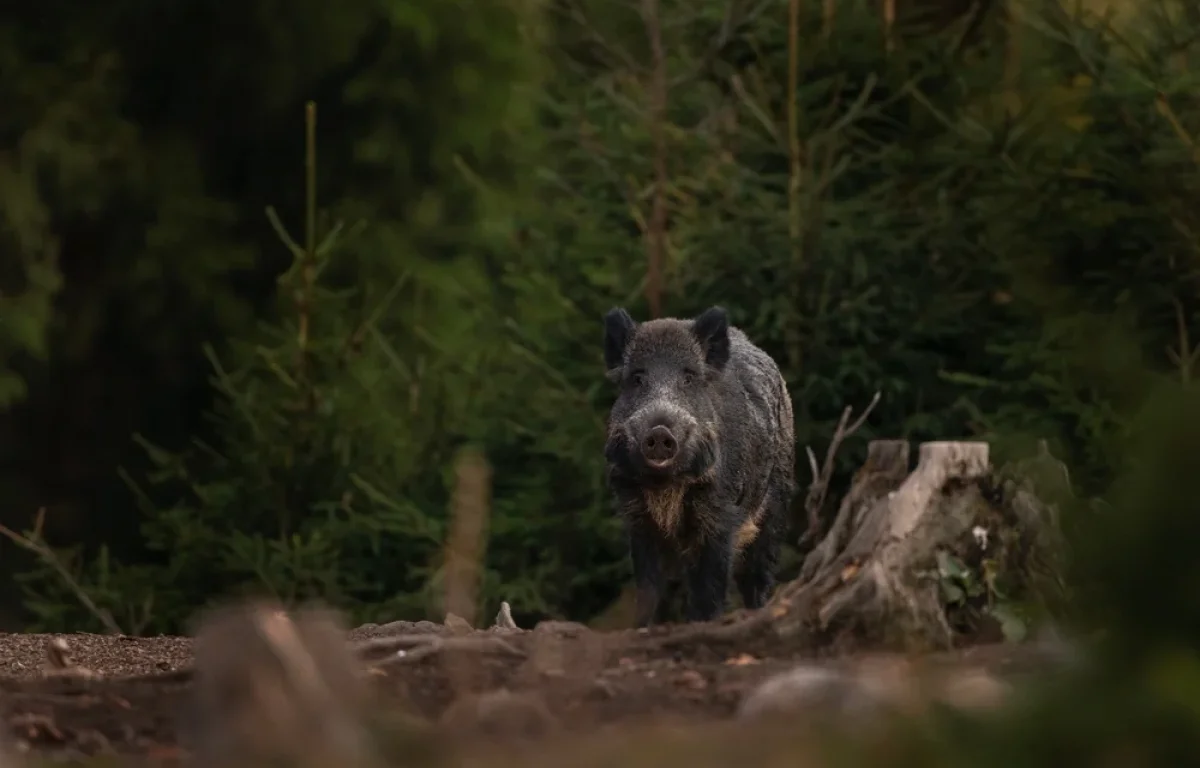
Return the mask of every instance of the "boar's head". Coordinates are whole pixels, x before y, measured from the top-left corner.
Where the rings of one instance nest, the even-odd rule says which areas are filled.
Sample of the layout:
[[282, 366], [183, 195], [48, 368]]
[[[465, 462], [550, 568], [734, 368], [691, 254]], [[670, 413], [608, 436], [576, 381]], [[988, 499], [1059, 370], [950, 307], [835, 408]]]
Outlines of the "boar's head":
[[724, 308], [711, 307], [692, 320], [668, 318], [636, 323], [624, 308], [614, 308], [604, 316], [605, 334], [604, 352], [607, 376], [620, 390], [609, 416], [609, 431], [605, 454], [612, 470], [641, 484], [703, 478], [716, 464], [718, 453], [718, 419], [723, 378], [730, 355], [729, 321]]

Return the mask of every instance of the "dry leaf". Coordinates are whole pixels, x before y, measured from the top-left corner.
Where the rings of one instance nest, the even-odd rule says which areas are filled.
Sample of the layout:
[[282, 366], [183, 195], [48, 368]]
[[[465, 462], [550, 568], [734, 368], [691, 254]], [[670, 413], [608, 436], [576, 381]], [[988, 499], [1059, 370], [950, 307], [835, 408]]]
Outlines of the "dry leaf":
[[759, 660], [755, 657], [749, 654], [743, 653], [736, 657], [729, 658], [724, 662], [726, 665], [737, 666], [742, 666], [756, 664]]

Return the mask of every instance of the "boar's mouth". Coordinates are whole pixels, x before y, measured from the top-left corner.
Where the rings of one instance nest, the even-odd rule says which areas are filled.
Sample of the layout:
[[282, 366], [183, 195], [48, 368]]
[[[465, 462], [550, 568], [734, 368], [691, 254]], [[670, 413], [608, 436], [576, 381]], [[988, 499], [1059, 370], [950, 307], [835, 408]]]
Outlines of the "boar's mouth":
[[642, 476], [646, 478], [653, 480], [667, 481], [681, 474], [677, 459], [656, 460], [643, 457], [641, 461], [643, 468]]
[[630, 441], [628, 452], [625, 457], [626, 465], [631, 474], [645, 481], [667, 481], [679, 474], [683, 468], [678, 457], [662, 459], [656, 459], [645, 456], [638, 450], [636, 442]]

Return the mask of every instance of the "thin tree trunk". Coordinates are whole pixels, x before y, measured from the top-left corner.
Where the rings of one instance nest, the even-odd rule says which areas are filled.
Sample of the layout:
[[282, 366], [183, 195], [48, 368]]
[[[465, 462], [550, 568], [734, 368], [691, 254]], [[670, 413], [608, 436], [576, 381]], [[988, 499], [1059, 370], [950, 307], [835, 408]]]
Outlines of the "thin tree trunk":
[[664, 275], [667, 265], [667, 216], [666, 189], [668, 178], [665, 122], [667, 118], [667, 76], [658, 0], [642, 0], [641, 7], [652, 56], [649, 95], [650, 107], [648, 117], [653, 149], [654, 185], [651, 216], [646, 231], [648, 266], [645, 292], [651, 317], [660, 317], [662, 313], [664, 289]]

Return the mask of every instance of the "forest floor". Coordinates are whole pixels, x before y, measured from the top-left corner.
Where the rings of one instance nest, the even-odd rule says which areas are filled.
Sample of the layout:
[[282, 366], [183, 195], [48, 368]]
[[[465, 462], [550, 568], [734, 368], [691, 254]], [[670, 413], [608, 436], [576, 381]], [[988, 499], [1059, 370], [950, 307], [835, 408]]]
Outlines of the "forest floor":
[[[766, 639], [745, 638], [732, 645], [687, 639], [688, 627], [670, 626], [641, 631], [595, 632], [574, 624], [549, 622], [529, 631], [476, 631], [465, 634], [479, 641], [469, 654], [446, 652], [407, 655], [390, 651], [371, 666], [371, 684], [388, 706], [418, 721], [437, 722], [464, 689], [478, 691], [499, 689], [532, 694], [554, 722], [555, 733], [584, 733], [644, 724], [708, 725], [730, 720], [744, 696], [764, 679], [814, 656], [797, 654]], [[172, 762], [181, 756], [180, 727], [190, 685], [191, 638], [85, 635], [0, 634], [0, 703], [3, 719], [24, 751], [62, 758], [107, 754]], [[988, 644], [927, 656], [924, 662], [981, 669], [1004, 679], [1037, 671], [1041, 663], [1030, 646]], [[399, 622], [350, 630], [350, 642], [365, 646], [391, 636], [426, 633], [446, 636], [449, 630], [438, 624]], [[71, 674], [48, 670], [48, 649], [65, 639]], [[847, 662], [851, 657], [826, 656], [815, 663], [835, 665]]]

